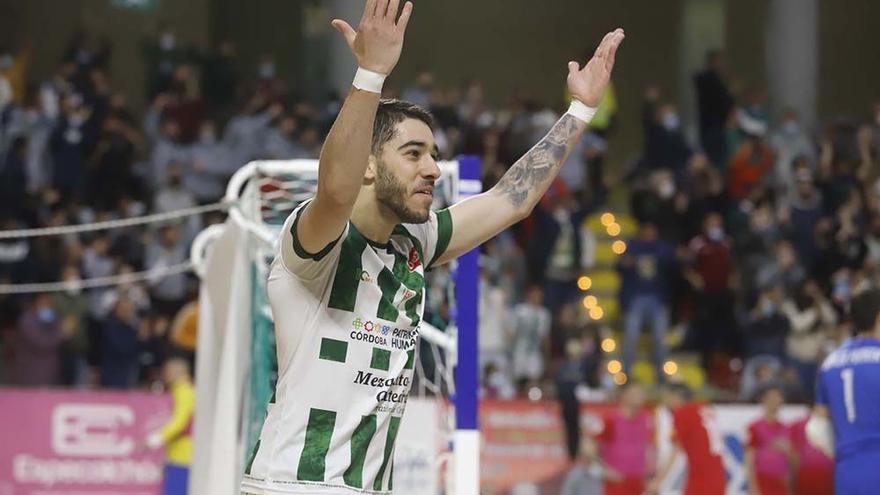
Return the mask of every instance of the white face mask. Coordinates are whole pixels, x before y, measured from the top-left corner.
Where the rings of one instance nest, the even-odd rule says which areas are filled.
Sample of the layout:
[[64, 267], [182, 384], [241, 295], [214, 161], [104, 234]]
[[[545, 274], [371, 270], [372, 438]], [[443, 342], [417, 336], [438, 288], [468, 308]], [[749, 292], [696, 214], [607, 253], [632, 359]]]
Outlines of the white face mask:
[[174, 49], [176, 44], [176, 40], [174, 34], [170, 33], [163, 33], [160, 38], [159, 45], [162, 50], [168, 51]]
[[786, 121], [783, 126], [783, 131], [788, 134], [794, 134], [799, 133], [800, 127], [797, 121]]
[[724, 232], [722, 228], [718, 227], [713, 227], [708, 230], [707, 234], [710, 239], [716, 242], [719, 242], [724, 239]]
[[674, 114], [675, 113], [671, 113], [665, 115], [662, 120], [662, 124], [665, 129], [670, 131], [674, 131], [678, 129], [680, 125], [680, 121], [678, 115]]
[[259, 68], [259, 76], [264, 79], [269, 79], [275, 77], [275, 67], [273, 63], [262, 63]]
[[674, 182], [670, 181], [664, 181], [659, 185], [658, 192], [659, 196], [663, 199], [668, 199], [672, 197], [675, 193], [675, 186]]
[[5, 54], [0, 57], [0, 69], [5, 70], [11, 68], [14, 63], [14, 57], [10, 54]]

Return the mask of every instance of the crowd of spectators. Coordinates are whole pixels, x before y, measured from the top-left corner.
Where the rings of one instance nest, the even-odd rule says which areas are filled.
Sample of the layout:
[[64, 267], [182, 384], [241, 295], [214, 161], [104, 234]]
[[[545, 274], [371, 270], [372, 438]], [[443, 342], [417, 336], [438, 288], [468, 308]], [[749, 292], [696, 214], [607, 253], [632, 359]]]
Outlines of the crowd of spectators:
[[[732, 94], [725, 81], [721, 53], [711, 53], [694, 82], [699, 110], [698, 139], [688, 140], [675, 105], [653, 87], [646, 88], [641, 115], [644, 140], [639, 159], [607, 174], [608, 139], [618, 125], [637, 125], [637, 118], [617, 115], [612, 93], [533, 215], [483, 247], [480, 300], [480, 355], [486, 397], [540, 396], [549, 390], [568, 397], [581, 382], [595, 389], [611, 385], [600, 343], [610, 328], [619, 334], [624, 372], [629, 373], [639, 353], [638, 337], [643, 325], [651, 329], [650, 355], [660, 379], [670, 352], [696, 352], [712, 384], [748, 396], [764, 381], [783, 380], [797, 398], [808, 400], [817, 364], [846, 331], [843, 314], [852, 293], [877, 281], [880, 258], [880, 185], [874, 165], [880, 151], [880, 106], [871, 121], [833, 120], [814, 130], [802, 124], [793, 110], [773, 117], [761, 90]], [[0, 230], [76, 224], [172, 211], [218, 202], [231, 173], [252, 159], [316, 158], [341, 102], [332, 92], [320, 101], [307, 100], [277, 74], [275, 59], [266, 54], [242, 72], [234, 44], [227, 41], [206, 52], [180, 46], [170, 26], [144, 42], [146, 109], [133, 109], [107, 76], [113, 53], [108, 41], [84, 34], [74, 37], [49, 80], [28, 80], [28, 50], [4, 51], [0, 63]], [[32, 386], [58, 385], [132, 387], [156, 380], [158, 367], [171, 352], [194, 353], [197, 282], [191, 274], [158, 275], [186, 260], [190, 242], [205, 225], [223, 220], [218, 213], [151, 225], [59, 236], [0, 239], [0, 284], [62, 281], [70, 288], [49, 294], [0, 296], [0, 383]], [[488, 105], [479, 80], [442, 88], [426, 70], [411, 83], [385, 92], [431, 108], [442, 158], [474, 153], [482, 158], [484, 188], [488, 188], [553, 125], [559, 114], [524, 94], [513, 94], [500, 109]], [[634, 217], [640, 227], [616, 265], [621, 280], [619, 321], [593, 320], [583, 310], [577, 279], [594, 266], [593, 245], [583, 219], [610, 208]], [[145, 281], [82, 292], [75, 281], [141, 271], [156, 274]], [[450, 318], [447, 304], [430, 304], [426, 320], [442, 327]], [[666, 348], [672, 327], [686, 330], [680, 349]], [[625, 188], [629, 204], [608, 203], [616, 188]]]
[[[641, 113], [644, 142], [638, 159], [623, 168], [620, 179], [628, 185], [628, 204], [623, 208], [583, 194], [583, 184], [567, 182], [565, 171], [531, 218], [487, 245], [481, 319], [481, 356], [485, 357], [484, 393], [495, 397], [529, 396], [534, 377], [523, 371], [517, 350], [530, 341], [532, 352], [545, 357], [543, 383], [556, 382], [560, 397], [572, 387], [571, 376], [593, 387], [609, 387], [615, 378], [599, 345], [606, 336], [614, 336], [621, 345], [622, 372], [628, 376], [639, 355], [652, 360], [656, 382], [667, 378], [666, 361], [671, 356], [696, 356], [716, 399], [752, 400], [764, 384], [781, 384], [792, 401], [810, 401], [816, 372], [824, 356], [850, 334], [845, 312], [852, 294], [879, 283], [880, 171], [875, 165], [880, 154], [880, 105], [869, 109], [871, 118], [833, 118], [810, 129], [792, 109], [773, 117], [766, 96], [759, 88], [733, 94], [726, 83], [722, 52], [709, 52], [704, 69], [693, 76], [698, 112], [696, 139], [689, 140], [675, 105], [651, 85], [645, 89]], [[582, 219], [616, 207], [632, 215], [639, 229], [614, 264], [621, 281], [619, 321], [594, 322], [583, 312], [576, 277], [595, 268], [588, 229]], [[579, 144], [582, 154], [573, 158], [587, 170], [606, 156], [606, 130], [592, 130]], [[549, 331], [533, 316], [524, 328], [517, 301], [539, 299], [523, 289], [542, 287], [551, 319]], [[638, 343], [645, 326], [652, 335], [647, 350]], [[670, 348], [670, 334], [679, 333], [678, 343]], [[534, 335], [549, 335], [549, 340], [533, 340]], [[603, 189], [597, 184], [585, 185], [595, 191]]]

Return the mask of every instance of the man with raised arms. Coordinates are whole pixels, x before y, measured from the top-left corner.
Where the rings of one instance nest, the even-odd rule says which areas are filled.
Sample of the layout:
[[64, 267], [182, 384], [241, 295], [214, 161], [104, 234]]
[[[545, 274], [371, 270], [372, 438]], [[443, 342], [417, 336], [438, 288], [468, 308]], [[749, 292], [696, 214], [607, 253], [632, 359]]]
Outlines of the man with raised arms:
[[268, 295], [275, 322], [279, 376], [259, 441], [246, 467], [241, 491], [247, 494], [386, 494], [392, 491], [392, 465], [395, 441], [410, 389], [425, 298], [424, 271], [454, 259], [527, 216], [550, 185], [574, 144], [580, 139], [608, 83], [617, 50], [625, 35], [621, 29], [608, 33], [584, 69], [572, 61], [568, 67], [568, 87], [575, 100], [570, 109], [540, 142], [515, 163], [494, 188], [441, 211], [431, 211], [434, 183], [440, 175], [430, 113], [407, 102], [379, 100], [383, 82], [397, 64], [413, 5], [407, 1], [398, 15], [399, 0], [366, 0], [364, 13], [357, 30], [342, 20], [332, 21], [356, 57], [359, 67], [350, 91], [326, 139], [319, 159], [319, 178], [316, 196], [297, 207], [284, 224], [283, 233], [269, 276]]

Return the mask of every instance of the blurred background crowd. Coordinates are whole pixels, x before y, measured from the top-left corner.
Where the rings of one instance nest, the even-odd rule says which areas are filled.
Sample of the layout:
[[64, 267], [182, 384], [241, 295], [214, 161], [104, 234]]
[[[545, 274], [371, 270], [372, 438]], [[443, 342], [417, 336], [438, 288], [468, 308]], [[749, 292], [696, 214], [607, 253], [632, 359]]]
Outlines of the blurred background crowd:
[[[692, 76], [699, 131], [690, 137], [683, 129], [678, 102], [652, 84], [645, 85], [639, 113], [623, 114], [613, 87], [540, 206], [527, 219], [483, 246], [480, 305], [480, 352], [484, 397], [567, 398], [579, 390], [601, 391], [631, 380], [655, 385], [677, 375], [718, 400], [751, 400], [763, 384], [782, 383], [790, 400], [809, 402], [818, 363], [849, 333], [844, 311], [854, 290], [878, 283], [880, 256], [880, 185], [876, 163], [880, 150], [880, 105], [865, 101], [862, 115], [836, 117], [808, 127], [793, 110], [772, 113], [764, 87], [734, 85], [722, 51], [708, 50], [703, 69]], [[332, 91], [311, 98], [280, 76], [272, 54], [241, 61], [235, 42], [225, 40], [209, 51], [182, 44], [173, 25], [163, 25], [141, 45], [146, 106], [134, 106], [107, 74], [115, 56], [108, 38], [83, 30], [58, 55], [55, 73], [42, 81], [30, 76], [31, 50], [27, 39], [0, 49], [0, 230], [11, 230], [96, 222], [178, 211], [219, 202], [231, 173], [252, 159], [316, 158], [340, 105], [340, 95]], [[194, 275], [166, 271], [187, 262], [190, 242], [202, 228], [225, 218], [215, 211], [154, 224], [73, 235], [0, 238], [0, 285], [61, 281], [59, 291], [21, 295], [0, 294], [0, 383], [10, 385], [132, 388], [151, 385], [168, 355], [195, 356], [198, 286]], [[420, 70], [412, 80], [392, 83], [385, 93], [431, 108], [443, 159], [468, 154], [481, 156], [484, 188], [488, 188], [556, 122], [567, 95], [549, 106], [524, 91], [516, 91], [501, 105], [490, 103], [478, 78], [451, 85], [439, 84], [430, 70]], [[74, 281], [143, 272], [145, 279], [106, 288], [81, 290]], [[611, 137], [623, 126], [641, 128], [641, 147], [614, 152]], [[426, 320], [442, 328], [449, 320], [449, 307], [434, 303]]]

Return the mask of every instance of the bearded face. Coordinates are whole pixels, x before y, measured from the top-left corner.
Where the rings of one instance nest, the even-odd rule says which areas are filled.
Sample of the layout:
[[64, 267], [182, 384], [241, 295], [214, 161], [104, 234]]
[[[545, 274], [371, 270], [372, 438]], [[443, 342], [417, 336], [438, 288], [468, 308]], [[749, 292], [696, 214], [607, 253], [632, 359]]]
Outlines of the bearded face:
[[374, 187], [376, 200], [393, 213], [401, 223], [423, 223], [428, 220], [433, 199], [434, 183], [441, 174], [436, 162], [437, 148], [431, 129], [423, 122], [413, 119], [407, 119], [396, 126], [394, 136], [382, 146], [382, 151], [375, 159], [375, 174]]
[[[407, 204], [412, 195], [405, 184], [396, 178], [390, 170], [388, 165], [380, 162], [377, 167], [377, 172], [375, 186], [377, 200], [394, 213], [401, 223], [417, 224], [426, 222], [429, 217], [430, 207], [416, 209]], [[424, 181], [421, 187], [430, 186], [433, 190], [433, 182]]]

